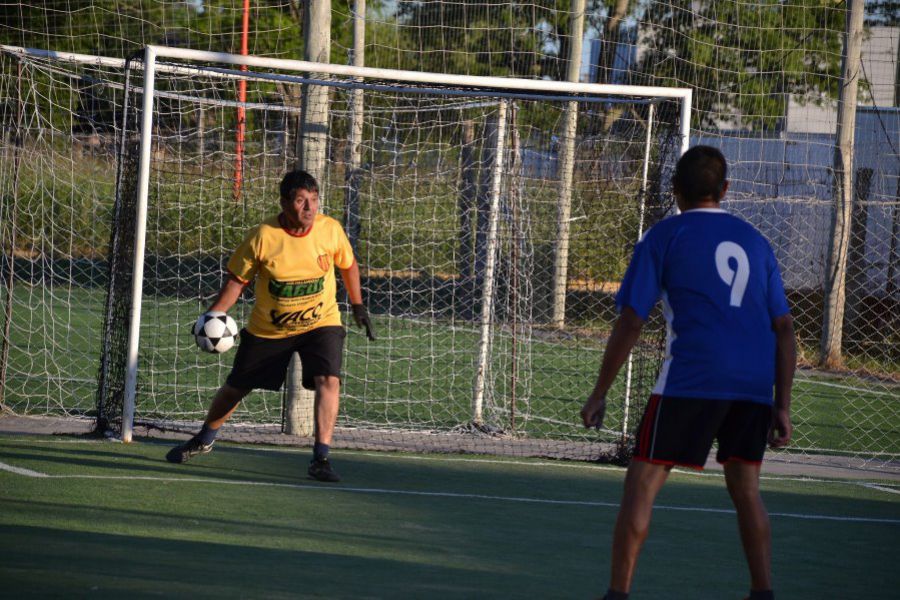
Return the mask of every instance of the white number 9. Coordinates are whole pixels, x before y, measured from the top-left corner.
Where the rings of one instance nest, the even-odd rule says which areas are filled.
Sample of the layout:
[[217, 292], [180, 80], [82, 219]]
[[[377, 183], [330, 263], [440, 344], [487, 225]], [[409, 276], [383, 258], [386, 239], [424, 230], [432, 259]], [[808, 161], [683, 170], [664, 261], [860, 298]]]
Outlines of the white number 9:
[[[731, 288], [730, 305], [740, 308], [749, 278], [749, 259], [743, 248], [736, 243], [729, 241], [723, 241], [717, 247], [715, 253], [715, 261], [719, 276]], [[732, 269], [729, 263], [730, 258], [737, 262], [737, 270]]]

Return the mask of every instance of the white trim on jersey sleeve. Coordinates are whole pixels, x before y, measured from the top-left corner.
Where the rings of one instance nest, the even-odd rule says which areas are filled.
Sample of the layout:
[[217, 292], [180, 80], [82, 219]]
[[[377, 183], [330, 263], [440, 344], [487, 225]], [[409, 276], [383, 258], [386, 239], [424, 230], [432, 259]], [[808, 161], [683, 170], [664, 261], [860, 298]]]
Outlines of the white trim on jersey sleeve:
[[666, 340], [666, 350], [665, 359], [655, 386], [652, 392], [655, 395], [663, 395], [673, 358], [671, 352], [672, 346], [676, 338], [672, 325], [674, 318], [674, 314], [671, 306], [668, 300], [667, 293], [664, 289], [661, 293], [662, 308], [667, 327]]
[[646, 238], [652, 229], [652, 227], [644, 231], [642, 235], [640, 237], [637, 243], [643, 243]]

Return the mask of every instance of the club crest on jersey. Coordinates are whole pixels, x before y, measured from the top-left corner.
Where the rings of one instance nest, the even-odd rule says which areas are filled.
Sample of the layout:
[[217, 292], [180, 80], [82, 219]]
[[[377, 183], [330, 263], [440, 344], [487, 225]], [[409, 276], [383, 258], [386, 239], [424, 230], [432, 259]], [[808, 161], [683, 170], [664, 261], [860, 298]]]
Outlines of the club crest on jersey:
[[317, 258], [318, 264], [322, 270], [327, 272], [331, 267], [331, 258], [326, 254], [320, 254]]
[[268, 288], [269, 293], [274, 297], [279, 298], [296, 298], [314, 295], [321, 293], [324, 288], [324, 277], [320, 277], [316, 279], [293, 281], [280, 281], [272, 279], [269, 281]]

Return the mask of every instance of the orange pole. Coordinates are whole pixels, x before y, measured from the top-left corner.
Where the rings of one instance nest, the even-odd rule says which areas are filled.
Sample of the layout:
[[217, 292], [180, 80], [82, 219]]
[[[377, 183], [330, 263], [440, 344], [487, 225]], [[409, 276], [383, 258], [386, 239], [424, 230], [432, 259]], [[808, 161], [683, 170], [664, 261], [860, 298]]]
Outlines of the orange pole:
[[[234, 192], [235, 201], [240, 198], [243, 178], [243, 163], [246, 110], [243, 105], [246, 101], [247, 80], [243, 79], [238, 82], [238, 101], [243, 104], [237, 108], [237, 121], [235, 157]], [[243, 4], [241, 50], [241, 55], [248, 55], [249, 20], [250, 0], [244, 0]], [[241, 65], [240, 70], [247, 71], [247, 65]]]

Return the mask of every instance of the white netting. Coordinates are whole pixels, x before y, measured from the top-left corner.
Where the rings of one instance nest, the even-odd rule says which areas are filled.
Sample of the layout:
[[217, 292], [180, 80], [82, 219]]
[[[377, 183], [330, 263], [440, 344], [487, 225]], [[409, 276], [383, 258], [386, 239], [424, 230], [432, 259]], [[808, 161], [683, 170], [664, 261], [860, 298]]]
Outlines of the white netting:
[[[364, 291], [381, 339], [373, 344], [354, 334], [348, 337], [343, 412], [344, 443], [400, 445], [400, 432], [459, 434], [486, 432], [499, 436], [492, 440], [430, 442], [434, 449], [507, 447], [517, 453], [516, 440], [552, 440], [556, 453], [587, 456], [600, 451], [572, 418], [580, 387], [593, 377], [599, 352], [598, 341], [612, 321], [610, 289], [591, 289], [589, 282], [616, 282], [624, 270], [630, 245], [637, 238], [644, 162], [650, 156], [653, 182], [678, 152], [673, 106], [657, 110], [650, 155], [646, 152], [649, 105], [633, 101], [608, 130], [601, 119], [621, 98], [585, 104], [578, 135], [570, 247], [577, 258], [569, 263], [577, 286], [568, 299], [569, 331], [561, 335], [551, 327], [553, 262], [559, 197], [558, 136], [566, 104], [563, 100], [505, 99], [502, 95], [441, 88], [431, 90], [367, 82], [360, 168], [348, 177], [349, 92], [343, 87], [329, 88], [329, 150], [321, 185], [324, 211], [339, 218], [349, 211], [358, 216], [359, 232], [350, 231], [363, 269]], [[298, 97], [299, 83], [283, 80], [276, 86], [253, 73], [249, 85], [244, 187], [238, 202], [232, 194], [233, 83], [215, 73], [157, 77], [159, 130], [154, 152], [145, 293], [152, 297], [142, 338], [143, 360], [138, 417], [164, 427], [167, 421], [202, 417], [209, 396], [225, 374], [205, 357], [171, 349], [173, 323], [190, 322], [223, 277], [221, 268], [210, 271], [201, 264], [221, 264], [249, 225], [276, 211], [274, 189], [292, 158], [290, 99]], [[281, 398], [262, 394], [233, 417], [233, 423], [281, 424]], [[614, 440], [622, 428], [623, 390], [619, 389], [606, 441]], [[488, 282], [494, 291], [486, 339], [483, 335], [481, 313]], [[206, 143], [201, 153], [196, 137], [202, 106]], [[477, 370], [486, 373], [483, 395], [472, 391]], [[497, 239], [489, 239], [491, 212], [499, 222]], [[491, 251], [497, 256], [492, 279], [486, 280]], [[415, 437], [402, 445], [419, 449], [424, 442]], [[506, 155], [498, 172], [498, 147]], [[502, 181], [494, 198], [493, 178]]]
[[[507, 98], [511, 91], [477, 92], [445, 88], [426, 89], [373, 82], [366, 90], [360, 167], [350, 176], [346, 138], [350, 125], [349, 89], [329, 87], [329, 153], [321, 183], [322, 209], [342, 221], [350, 210], [360, 225], [350, 233], [363, 269], [364, 292], [380, 338], [374, 343], [352, 333], [348, 336], [341, 421], [343, 443], [550, 454], [592, 457], [601, 451], [600, 441], [616, 441], [637, 423], [624, 423], [625, 385], [616, 389], [605, 436], [583, 432], [575, 417], [583, 389], [593, 378], [604, 338], [614, 317], [612, 297], [645, 213], [645, 226], [664, 212], [666, 199], [659, 182], [681, 148], [676, 126], [677, 102], [616, 98], [581, 103], [575, 148], [569, 247], [569, 290], [565, 297], [566, 330], [552, 324], [554, 257], [558, 250], [559, 157], [561, 124], [568, 102], [561, 98]], [[211, 395], [227, 373], [230, 355], [219, 359], [196, 352], [189, 329], [221, 284], [224, 263], [250, 226], [277, 212], [277, 183], [293, 162], [299, 81], [265, 79], [265, 73], [249, 73], [242, 187], [235, 195], [235, 72], [199, 71], [162, 63], [157, 76], [144, 280], [136, 423], [165, 428], [193, 427], [203, 417]], [[123, 156], [116, 231], [125, 258], [112, 269], [118, 280], [104, 354], [110, 357], [106, 404], [119, 401], [122, 346], [107, 340], [126, 331], [128, 280], [137, 143], [131, 114], [124, 144], [118, 149], [113, 138], [97, 140], [96, 156], [113, 174], [117, 151]], [[249, 439], [281, 428], [282, 396], [256, 392], [230, 420]], [[643, 398], [660, 353], [654, 342], [639, 351], [632, 401]], [[68, 86], [87, 77], [82, 67], [51, 59], [26, 57], [21, 61], [28, 74], [51, 70], [69, 74]], [[94, 95], [120, 94], [122, 70], [108, 77], [108, 89]], [[481, 318], [487, 287], [493, 288], [487, 330]], [[477, 370], [485, 372], [484, 392], [472, 392]], [[246, 320], [249, 298], [232, 313], [239, 322]], [[421, 434], [445, 433], [444, 441], [423, 441]], [[127, 105], [135, 112], [141, 93], [130, 93]], [[611, 109], [620, 115], [608, 129], [603, 120]], [[492, 214], [497, 222], [495, 238], [490, 238]], [[488, 287], [488, 263], [495, 263]]]
[[69, 69], [51, 64], [27, 65], [0, 53], [0, 110], [3, 124], [0, 169], [0, 235], [2, 283], [0, 289], [3, 309], [0, 363], [2, 402], [7, 409], [26, 414], [60, 414], [80, 416], [95, 414], [96, 379], [107, 274], [104, 256], [109, 237], [115, 182], [114, 129], [93, 128], [91, 118], [102, 113], [111, 123], [118, 117], [121, 98], [106, 82], [119, 75], [102, 68], [88, 67], [80, 69], [82, 77], [73, 80]]

